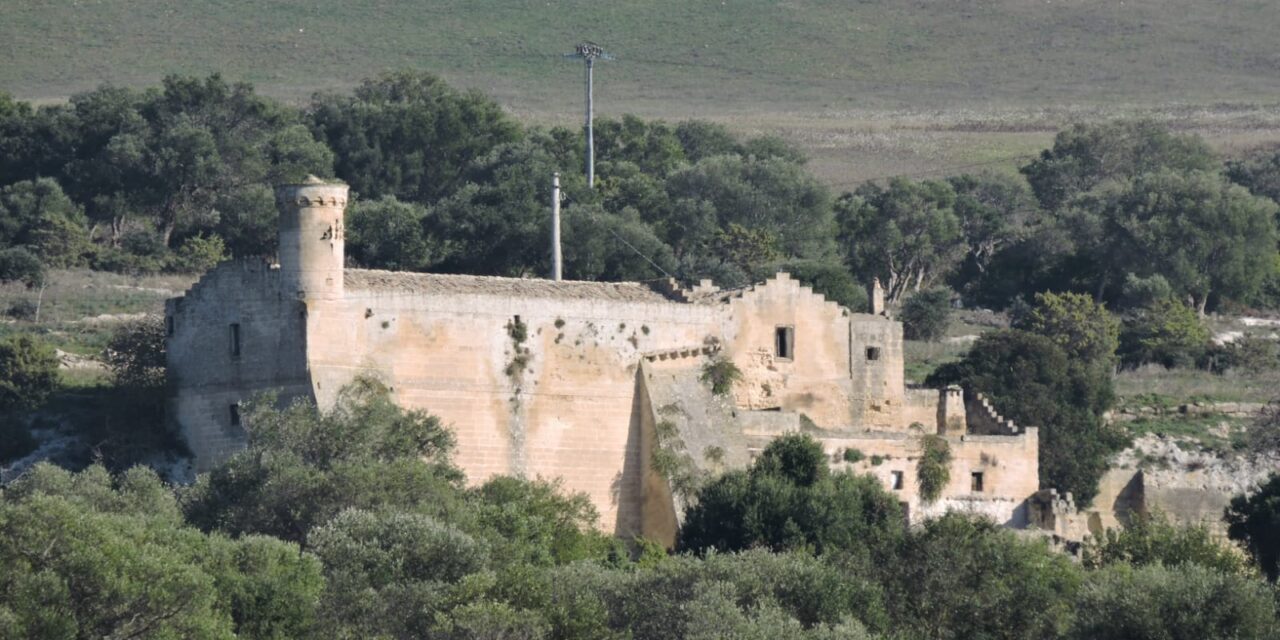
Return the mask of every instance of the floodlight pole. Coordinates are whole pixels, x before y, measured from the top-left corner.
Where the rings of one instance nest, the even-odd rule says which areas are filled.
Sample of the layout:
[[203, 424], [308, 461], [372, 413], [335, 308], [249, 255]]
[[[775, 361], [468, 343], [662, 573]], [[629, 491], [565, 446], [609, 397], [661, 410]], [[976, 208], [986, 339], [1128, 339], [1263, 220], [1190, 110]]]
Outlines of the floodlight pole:
[[586, 145], [585, 155], [588, 184], [588, 188], [594, 188], [594, 151], [593, 128], [593, 67], [596, 59], [609, 60], [613, 59], [612, 55], [605, 52], [601, 46], [590, 42], [584, 42], [577, 45], [574, 53], [564, 55], [570, 58], [583, 59], [585, 63], [585, 123]]
[[585, 57], [585, 77], [586, 95], [585, 106], [586, 156], [586, 166], [589, 190], [594, 188], [594, 151], [593, 128], [593, 67], [594, 57], [589, 55]]

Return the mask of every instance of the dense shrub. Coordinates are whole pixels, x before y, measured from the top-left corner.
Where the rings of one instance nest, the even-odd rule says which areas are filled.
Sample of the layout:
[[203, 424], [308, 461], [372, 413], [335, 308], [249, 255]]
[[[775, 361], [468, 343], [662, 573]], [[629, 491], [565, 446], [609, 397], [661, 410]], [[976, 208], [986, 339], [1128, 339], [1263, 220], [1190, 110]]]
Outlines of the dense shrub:
[[178, 249], [170, 262], [169, 270], [181, 273], [201, 274], [212, 268], [227, 257], [226, 245], [222, 238], [214, 233], [210, 235], [197, 235], [187, 238]]
[[904, 338], [915, 340], [934, 341], [944, 336], [949, 326], [952, 314], [951, 299], [951, 292], [943, 287], [918, 291], [907, 297], [899, 313], [899, 319], [903, 324]]
[[1072, 492], [1078, 504], [1088, 504], [1097, 491], [1097, 482], [1106, 469], [1108, 456], [1123, 447], [1127, 440], [1120, 431], [1107, 425], [1101, 418], [1115, 400], [1110, 368], [1069, 356], [1049, 338], [1017, 330], [1004, 330], [983, 334], [962, 360], [939, 367], [925, 382], [933, 387], [956, 384], [988, 396], [998, 411], [1020, 425], [1040, 427], [1040, 485]]
[[917, 466], [917, 476], [920, 496], [923, 502], [928, 503], [935, 502], [941, 495], [950, 479], [950, 465], [952, 461], [952, 457], [949, 445], [943, 437], [932, 434], [927, 434], [921, 438], [921, 454]]
[[25, 248], [18, 247], [16, 248], [0, 249], [0, 282], [19, 282], [30, 288], [43, 282], [45, 275], [45, 267], [38, 257]]
[[1065, 351], [1070, 357], [1103, 364], [1109, 366], [1119, 345], [1120, 322], [1103, 307], [1087, 295], [1071, 293], [1036, 293], [1034, 306], [1014, 323], [1016, 328], [1047, 337]]
[[1231, 539], [1244, 544], [1263, 573], [1273, 582], [1280, 578], [1280, 474], [1274, 474], [1253, 493], [1233, 497], [1225, 515], [1228, 525], [1228, 535]]
[[697, 493], [695, 504], [688, 509], [680, 536], [680, 548], [698, 552], [742, 550], [757, 546], [776, 550], [809, 549], [819, 553], [840, 551], [863, 557], [883, 549], [902, 534], [902, 514], [896, 498], [885, 491], [878, 481], [871, 477], [829, 472], [828, 462], [819, 445], [807, 435], [781, 437], [771, 443], [748, 471], [731, 471], [709, 483]]
[[1137, 566], [1159, 565], [1173, 567], [1191, 564], [1222, 572], [1247, 576], [1256, 575], [1246, 563], [1246, 559], [1238, 548], [1225, 545], [1204, 525], [1179, 525], [1171, 523], [1164, 514], [1157, 512], [1149, 515], [1137, 514], [1122, 528], [1109, 528], [1086, 542], [1082, 554], [1085, 567], [1096, 568], [1125, 564]]
[[1076, 618], [1068, 638], [1082, 640], [1198, 640], [1208, 638], [1271, 638], [1276, 631], [1275, 599], [1263, 582], [1195, 564], [1186, 564], [1175, 567], [1156, 565], [1135, 568], [1127, 564], [1120, 564], [1091, 573], [1076, 604]]
[[461, 475], [448, 461], [454, 438], [438, 419], [419, 411], [404, 411], [394, 404], [385, 386], [373, 380], [361, 379], [341, 391], [333, 409], [321, 412], [314, 404], [298, 401], [278, 410], [273, 399], [265, 396], [247, 404], [241, 412], [248, 438], [247, 448], [199, 480], [188, 490], [183, 503], [190, 522], [206, 530], [220, 530], [235, 535], [262, 533], [302, 544], [310, 531], [349, 507], [370, 510], [397, 508], [434, 516], [462, 512]]
[[734, 384], [741, 379], [742, 374], [738, 367], [730, 360], [723, 358], [718, 358], [704, 364], [700, 380], [708, 384], [713, 394], [718, 395], [725, 395], [731, 392]]
[[59, 385], [59, 361], [53, 347], [29, 335], [20, 334], [0, 340], [0, 413], [17, 409], [31, 409], [41, 406]]
[[1153, 362], [1168, 367], [1186, 367], [1195, 365], [1205, 354], [1210, 344], [1210, 335], [1208, 329], [1193, 309], [1173, 299], [1163, 299], [1150, 306], [1133, 312], [1125, 321], [1120, 336], [1119, 354], [1122, 362], [1130, 367]]
[[253, 536], [236, 539], [204, 534], [185, 525], [171, 490], [151, 471], [139, 468], [114, 478], [99, 466], [74, 474], [41, 463], [0, 493], [0, 593], [0, 638], [146, 637], [199, 638], [294, 638], [312, 633], [322, 581], [319, 562], [293, 545], [275, 539]]
[[906, 638], [966, 639], [971, 638], [1014, 639], [1058, 637], [1072, 619], [1074, 599], [1082, 573], [1066, 556], [1050, 548], [1045, 541], [1022, 538], [984, 518], [951, 513], [912, 529], [893, 558], [879, 566], [880, 581], [886, 585], [886, 603], [897, 630]]

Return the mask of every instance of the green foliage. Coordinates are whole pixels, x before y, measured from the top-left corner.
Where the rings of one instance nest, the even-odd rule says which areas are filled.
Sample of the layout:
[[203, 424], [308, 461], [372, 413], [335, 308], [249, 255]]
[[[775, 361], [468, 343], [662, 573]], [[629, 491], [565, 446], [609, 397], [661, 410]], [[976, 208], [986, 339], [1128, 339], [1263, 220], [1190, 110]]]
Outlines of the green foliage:
[[221, 237], [215, 234], [192, 236], [183, 241], [172, 261], [170, 270], [182, 273], [202, 273], [211, 269], [219, 263], [227, 258], [226, 244]]
[[917, 465], [917, 475], [920, 497], [924, 503], [933, 503], [940, 497], [950, 479], [950, 465], [952, 461], [952, 454], [948, 443], [943, 437], [932, 434], [926, 434], [921, 439], [921, 455]]
[[1253, 493], [1235, 496], [1226, 511], [1225, 518], [1228, 524], [1228, 536], [1246, 547], [1261, 571], [1274, 583], [1280, 578], [1280, 474], [1274, 474]]
[[861, 450], [854, 448], [846, 448], [842, 454], [842, 458], [845, 462], [852, 463], [856, 463], [865, 459], [865, 455]]
[[152, 472], [138, 468], [113, 479], [99, 466], [74, 475], [42, 463], [5, 490], [0, 502], [0, 562], [7, 569], [0, 574], [0, 619], [7, 622], [2, 637], [77, 637], [292, 638], [312, 632], [316, 601], [322, 586], [319, 562], [293, 545], [269, 538], [251, 537], [233, 540], [217, 535], [206, 535], [184, 525], [173, 495]]
[[1216, 171], [1175, 172], [1167, 170], [1135, 176], [1132, 180], [1108, 182], [1074, 200], [1065, 221], [1095, 276], [1085, 276], [1099, 293], [1122, 283], [1127, 272], [1146, 276], [1163, 275], [1177, 296], [1192, 300], [1196, 310], [1203, 314], [1211, 295], [1241, 299], [1254, 295], [1270, 272], [1276, 253], [1276, 203], [1250, 195], [1244, 188], [1231, 185]]
[[977, 638], [1010, 639], [1059, 637], [1071, 622], [1075, 596], [1081, 580], [1080, 570], [1064, 555], [1050, 549], [1045, 541], [1024, 539], [984, 518], [949, 513], [910, 532], [897, 552], [895, 561], [882, 564], [880, 571], [886, 592], [885, 601], [898, 628], [903, 629], [905, 637], [952, 639]]
[[0, 247], [23, 247], [42, 258], [42, 262], [53, 267], [80, 266], [88, 247], [88, 237], [84, 213], [64, 192], [56, 180], [48, 177], [13, 183], [0, 190]]
[[1280, 343], [1268, 336], [1251, 333], [1246, 333], [1227, 344], [1211, 349], [1212, 355], [1218, 360], [1214, 365], [1215, 370], [1237, 369], [1251, 375], [1255, 375], [1280, 369]]
[[123, 324], [114, 331], [103, 354], [103, 360], [115, 383], [122, 387], [142, 391], [160, 393], [164, 392], [166, 373], [166, 340], [164, 318], [158, 315], [150, 315], [143, 319]]
[[1120, 321], [1110, 314], [1104, 307], [1085, 294], [1061, 293], [1036, 293], [1035, 304], [1029, 313], [1014, 325], [1019, 329], [1049, 338], [1070, 357], [1096, 363], [1111, 364], [1119, 345]]
[[59, 386], [58, 359], [52, 346], [30, 335], [17, 334], [0, 340], [0, 415], [7, 411], [39, 408]]
[[783, 478], [800, 487], [811, 486], [825, 478], [829, 472], [826, 455], [820, 442], [807, 435], [784, 435], [770, 442], [753, 465], [751, 472]]
[[933, 181], [913, 182], [904, 178], [894, 178], [886, 188], [870, 182], [842, 197], [836, 205], [836, 217], [839, 228], [838, 240], [847, 264], [863, 278], [877, 277], [885, 288], [886, 300], [899, 303], [910, 292], [929, 288], [945, 279], [964, 259], [966, 248], [960, 220], [954, 211], [956, 190], [947, 182]]
[[1231, 181], [1248, 189], [1254, 195], [1267, 198], [1280, 203], [1280, 151], [1272, 150], [1254, 152], [1245, 158], [1227, 161], [1225, 173]]
[[818, 553], [841, 552], [863, 557], [887, 546], [901, 535], [903, 528], [902, 515], [896, 500], [871, 477], [829, 472], [827, 459], [816, 442], [807, 436], [789, 436], [773, 441], [749, 471], [731, 471], [707, 484], [698, 493], [696, 502], [687, 509], [679, 547], [696, 552], [740, 550], [758, 546], [776, 550], [808, 549]]
[[460, 473], [447, 461], [454, 440], [438, 419], [418, 411], [404, 411], [395, 405], [385, 387], [375, 381], [360, 378], [341, 392], [332, 410], [322, 412], [309, 402], [297, 401], [277, 410], [271, 397], [260, 397], [241, 410], [248, 438], [247, 448], [199, 480], [183, 496], [188, 520], [205, 530], [220, 530], [230, 534], [260, 533], [302, 543], [310, 531], [349, 507], [371, 510], [399, 508], [434, 516], [460, 512]]
[[497, 103], [477, 92], [460, 92], [448, 86], [442, 79], [427, 73], [401, 71], [362, 82], [350, 96], [330, 94], [318, 95], [308, 111], [312, 131], [335, 153], [334, 173], [364, 198], [374, 199], [392, 196], [404, 202], [430, 204], [457, 190], [463, 183], [469, 165], [502, 144], [516, 141], [520, 136], [520, 126], [505, 115]]
[[634, 209], [628, 208], [617, 214], [610, 213], [598, 205], [570, 205], [564, 210], [562, 226], [564, 269], [573, 279], [611, 281], [637, 281], [650, 280], [679, 269], [671, 250], [642, 219]]
[[1107, 529], [1098, 536], [1089, 539], [1083, 549], [1083, 564], [1092, 569], [1123, 564], [1128, 564], [1136, 567], [1154, 565], [1169, 567], [1196, 565], [1219, 572], [1247, 576], [1256, 575], [1246, 563], [1246, 558], [1235, 548], [1224, 546], [1205, 525], [1178, 525], [1171, 523], [1164, 514], [1158, 512], [1148, 515], [1137, 514], [1121, 529]]
[[987, 395], [999, 412], [1021, 426], [1040, 427], [1040, 485], [1072, 492], [1079, 504], [1088, 504], [1097, 492], [1097, 482], [1105, 471], [1108, 456], [1125, 445], [1126, 440], [1121, 432], [1103, 423], [1102, 416], [1115, 401], [1110, 369], [1070, 357], [1049, 338], [1016, 330], [1003, 330], [983, 334], [961, 361], [942, 366], [928, 378], [927, 385], [938, 387], [952, 383]]
[[725, 358], [716, 358], [704, 364], [700, 378], [701, 381], [710, 385], [712, 393], [716, 395], [725, 395], [731, 392], [734, 384], [741, 379], [742, 375], [741, 371], [732, 361]]
[[488, 563], [488, 551], [486, 545], [463, 532], [428, 516], [409, 513], [375, 513], [353, 509], [344, 511], [308, 534], [308, 547], [323, 561], [327, 586], [319, 609], [330, 637], [356, 638], [376, 636], [407, 637], [426, 635], [433, 621], [433, 612], [444, 607], [454, 596], [455, 583], [484, 569]]
[[423, 223], [427, 211], [419, 205], [397, 201], [392, 195], [380, 199], [358, 201], [348, 208], [346, 218], [346, 245], [347, 255], [358, 264], [367, 268], [416, 271], [424, 269], [434, 262], [436, 252], [424, 236]]
[[1042, 216], [1027, 184], [1022, 177], [991, 173], [965, 175], [949, 178], [948, 182], [957, 194], [953, 210], [958, 219], [966, 248], [966, 255], [963, 262], [950, 278], [953, 287], [968, 297], [980, 298], [987, 279], [993, 275], [991, 271], [998, 254], [1031, 235], [1035, 227], [1042, 222]]
[[7, 282], [19, 282], [31, 288], [44, 282], [45, 278], [45, 267], [38, 257], [25, 248], [17, 247], [18, 248], [0, 249], [0, 283]]
[[1203, 638], [1269, 638], [1276, 632], [1275, 598], [1262, 582], [1191, 563], [1175, 567], [1155, 565], [1136, 568], [1121, 564], [1091, 573], [1081, 589], [1076, 605], [1076, 617], [1068, 638], [1083, 640], [1195, 640]]
[[1055, 210], [1065, 205], [1074, 197], [1110, 180], [1135, 178], [1143, 174], [1166, 169], [1181, 171], [1209, 171], [1217, 168], [1217, 160], [1209, 146], [1197, 136], [1173, 134], [1161, 125], [1148, 121], [1119, 121], [1102, 124], [1077, 124], [1057, 134], [1052, 148], [1041, 153], [1039, 158], [1021, 169], [1045, 210]]
[[657, 235], [666, 242], [680, 261], [680, 275], [690, 280], [710, 276], [724, 286], [742, 286], [753, 272], [779, 257], [786, 259], [823, 260], [837, 256], [830, 193], [793, 161], [775, 157], [728, 155], [710, 157], [670, 173], [664, 185], [669, 206], [651, 215]]
[[1126, 277], [1121, 293], [1120, 302], [1123, 307], [1129, 309], [1138, 309], [1152, 306], [1163, 300], [1174, 298], [1173, 290], [1166, 278], [1158, 274], [1147, 277], [1140, 277], [1130, 273]]
[[1119, 354], [1122, 362], [1130, 367], [1153, 362], [1168, 367], [1184, 367], [1194, 365], [1204, 354], [1210, 345], [1210, 333], [1202, 320], [1193, 309], [1173, 299], [1164, 299], [1151, 306], [1134, 311], [1125, 319], [1120, 338]]
[[933, 288], [914, 292], [906, 298], [899, 313], [899, 318], [903, 324], [904, 337], [912, 340], [935, 341], [944, 336], [950, 324], [952, 314], [950, 290], [943, 288]]
[[704, 559], [686, 555], [676, 556], [641, 571], [614, 571], [580, 563], [533, 576], [525, 583], [503, 589], [513, 594], [511, 606], [543, 613], [555, 638], [633, 638], [637, 640], [741, 638], [835, 638], [864, 639], [872, 637], [864, 628], [883, 629], [887, 624], [878, 587], [860, 576], [845, 573], [833, 565], [803, 553], [771, 553], [760, 549], [739, 553], [710, 555]]
[[550, 566], [585, 560], [602, 560], [621, 553], [618, 541], [598, 531], [598, 514], [585, 494], [564, 494], [559, 483], [540, 480], [532, 481], [500, 476], [489, 480], [471, 493], [467, 499], [473, 508], [477, 536], [487, 541], [496, 567], [519, 565]]

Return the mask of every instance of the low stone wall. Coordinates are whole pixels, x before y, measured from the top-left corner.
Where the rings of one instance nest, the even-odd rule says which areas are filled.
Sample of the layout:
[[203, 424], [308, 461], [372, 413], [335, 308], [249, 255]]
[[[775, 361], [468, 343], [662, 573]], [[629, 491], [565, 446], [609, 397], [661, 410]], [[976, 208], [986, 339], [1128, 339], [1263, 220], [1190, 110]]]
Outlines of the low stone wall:
[[1118, 422], [1173, 415], [1199, 416], [1216, 415], [1234, 418], [1256, 418], [1267, 405], [1263, 403], [1231, 402], [1196, 402], [1167, 407], [1159, 406], [1140, 406], [1119, 408], [1109, 413], [1106, 417], [1109, 421]]

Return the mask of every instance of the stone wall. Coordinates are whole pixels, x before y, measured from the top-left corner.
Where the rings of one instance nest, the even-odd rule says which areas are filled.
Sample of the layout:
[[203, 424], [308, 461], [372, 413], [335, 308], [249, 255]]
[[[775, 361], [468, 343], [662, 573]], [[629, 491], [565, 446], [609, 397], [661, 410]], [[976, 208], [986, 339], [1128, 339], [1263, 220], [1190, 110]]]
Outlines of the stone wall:
[[[208, 273], [181, 298], [169, 300], [166, 305], [168, 375], [175, 391], [169, 402], [169, 416], [192, 451], [196, 453], [196, 471], [205, 472], [244, 446], [244, 430], [233, 423], [232, 406], [250, 399], [257, 392], [275, 390], [281, 402], [312, 395], [306, 360], [306, 339], [307, 305], [292, 295], [283, 295], [280, 271], [262, 261], [253, 259], [222, 263]], [[239, 335], [239, 353], [233, 352], [233, 324]]]
[[[744, 374], [733, 390], [735, 405], [750, 410], [777, 409], [802, 413], [820, 426], [831, 427], [849, 425], [854, 417], [849, 356], [849, 321], [847, 311], [783, 273], [765, 283], [742, 291], [728, 300], [725, 336], [726, 355]], [[776, 349], [781, 331], [787, 338], [789, 353], [784, 358]]]
[[[1004, 525], [1021, 528], [1029, 525], [1025, 500], [1038, 490], [1038, 429], [1027, 429], [1025, 433], [1014, 436], [981, 436], [977, 435], [945, 436], [953, 457], [949, 481], [937, 503], [925, 504], [920, 500], [917, 475], [921, 438], [926, 431], [890, 433], [877, 432], [822, 437], [823, 448], [831, 455], [835, 467], [873, 475], [907, 506], [910, 520], [914, 522], [956, 509], [983, 514]], [[865, 457], [857, 463], [844, 462], [845, 449], [857, 449]], [[975, 486], [974, 473], [982, 474], [980, 491]]]
[[[440, 417], [457, 435], [456, 461], [474, 484], [498, 474], [563, 479], [566, 489], [587, 493], [600, 512], [602, 527], [627, 535], [642, 531], [642, 481], [648, 462], [642, 459], [640, 418], [637, 412], [637, 367], [645, 352], [697, 350], [722, 331], [718, 307], [670, 302], [658, 297], [613, 299], [577, 296], [579, 289], [592, 289], [592, 295], [608, 296], [611, 292], [593, 290], [597, 283], [555, 283], [557, 288], [540, 290], [541, 282], [532, 281], [523, 298], [506, 295], [500, 288], [521, 282], [501, 279], [463, 281], [463, 277], [398, 275], [404, 282], [379, 281], [379, 288], [364, 288], [382, 273], [348, 270], [346, 298], [341, 304], [321, 305], [309, 318], [308, 356], [318, 399], [328, 404], [336, 391], [360, 373], [380, 376], [390, 385], [401, 406], [423, 409]], [[441, 284], [478, 284], [470, 289], [441, 291]]]

